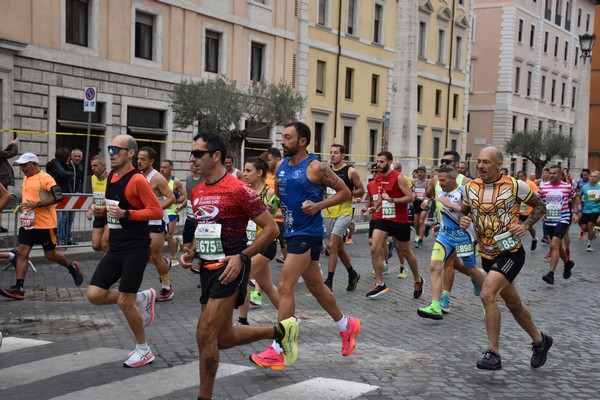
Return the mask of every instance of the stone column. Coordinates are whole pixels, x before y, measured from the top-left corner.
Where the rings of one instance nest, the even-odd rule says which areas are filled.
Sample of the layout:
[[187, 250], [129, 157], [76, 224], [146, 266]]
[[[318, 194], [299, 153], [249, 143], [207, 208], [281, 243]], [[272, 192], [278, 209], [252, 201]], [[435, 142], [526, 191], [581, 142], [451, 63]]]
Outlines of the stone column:
[[589, 124], [590, 90], [591, 66], [591, 60], [584, 60], [579, 65], [579, 86], [576, 95], [576, 102], [575, 117], [573, 129], [574, 150], [571, 164], [570, 173], [572, 177], [578, 177], [582, 169], [588, 167], [588, 146]]

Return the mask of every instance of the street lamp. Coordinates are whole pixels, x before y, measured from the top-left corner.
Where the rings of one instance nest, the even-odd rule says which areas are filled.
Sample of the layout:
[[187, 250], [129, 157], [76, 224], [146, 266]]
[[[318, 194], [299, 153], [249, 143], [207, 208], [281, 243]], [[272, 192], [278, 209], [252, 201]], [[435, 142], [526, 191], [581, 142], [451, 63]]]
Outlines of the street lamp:
[[581, 57], [585, 65], [587, 59], [591, 59], [591, 54], [594, 43], [596, 38], [595, 33], [591, 35], [587, 33], [579, 36], [581, 52]]

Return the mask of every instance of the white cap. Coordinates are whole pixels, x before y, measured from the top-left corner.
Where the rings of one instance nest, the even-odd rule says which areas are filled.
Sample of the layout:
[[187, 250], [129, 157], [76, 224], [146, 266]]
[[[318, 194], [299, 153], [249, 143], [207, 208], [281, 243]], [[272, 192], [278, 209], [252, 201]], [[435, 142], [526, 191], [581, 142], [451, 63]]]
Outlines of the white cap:
[[28, 152], [21, 155], [15, 162], [17, 164], [21, 165], [29, 163], [29, 162], [33, 162], [39, 164], [39, 160], [37, 156], [33, 153]]

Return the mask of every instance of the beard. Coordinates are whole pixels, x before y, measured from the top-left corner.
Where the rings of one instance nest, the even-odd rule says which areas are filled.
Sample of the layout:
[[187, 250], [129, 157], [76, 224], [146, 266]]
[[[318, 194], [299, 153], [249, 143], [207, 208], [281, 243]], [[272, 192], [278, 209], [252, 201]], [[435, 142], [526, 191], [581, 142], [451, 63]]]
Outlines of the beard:
[[298, 153], [298, 147], [285, 147], [284, 146], [283, 151], [284, 156], [289, 157], [291, 157]]

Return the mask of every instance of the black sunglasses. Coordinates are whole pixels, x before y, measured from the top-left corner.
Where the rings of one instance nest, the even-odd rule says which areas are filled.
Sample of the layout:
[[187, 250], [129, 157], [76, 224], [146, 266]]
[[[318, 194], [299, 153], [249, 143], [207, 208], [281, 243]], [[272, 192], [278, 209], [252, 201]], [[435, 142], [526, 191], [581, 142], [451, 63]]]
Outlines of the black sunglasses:
[[215, 153], [215, 151], [205, 150], [192, 150], [191, 153], [192, 156], [194, 156], [194, 158], [199, 158], [203, 157], [207, 153], [211, 155]]
[[109, 155], [113, 155], [118, 153], [118, 152], [122, 150], [126, 150], [127, 151], [132, 149], [116, 146], [111, 146], [113, 145], [109, 146], [108, 146], [107, 150]]
[[441, 159], [440, 161], [442, 165], [448, 165], [455, 161], [454, 160], [446, 159]]

